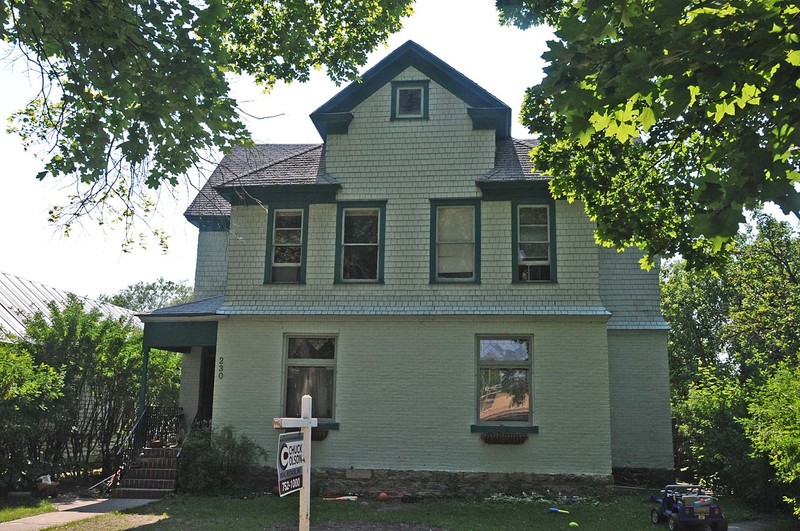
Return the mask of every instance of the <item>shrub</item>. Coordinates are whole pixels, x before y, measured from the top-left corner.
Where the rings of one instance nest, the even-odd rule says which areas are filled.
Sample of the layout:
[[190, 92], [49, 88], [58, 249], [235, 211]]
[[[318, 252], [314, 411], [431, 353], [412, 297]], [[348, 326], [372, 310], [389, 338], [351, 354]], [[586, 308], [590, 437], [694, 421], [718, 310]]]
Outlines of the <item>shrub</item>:
[[237, 435], [230, 425], [217, 430], [205, 427], [193, 430], [184, 443], [179, 464], [179, 487], [181, 491], [191, 493], [212, 493], [235, 490], [236, 485], [251, 471], [258, 466], [259, 459], [266, 459], [267, 453], [249, 437], [243, 434]]

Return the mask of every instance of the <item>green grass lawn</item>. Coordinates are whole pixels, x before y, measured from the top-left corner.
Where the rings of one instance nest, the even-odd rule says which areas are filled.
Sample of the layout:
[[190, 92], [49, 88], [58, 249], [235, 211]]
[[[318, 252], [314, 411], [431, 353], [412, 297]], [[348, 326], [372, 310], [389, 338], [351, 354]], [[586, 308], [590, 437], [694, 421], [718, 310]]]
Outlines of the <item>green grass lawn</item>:
[[26, 498], [0, 498], [0, 523], [57, 510], [47, 500], [37, 499], [28, 497]]
[[[568, 524], [575, 521], [581, 529], [617, 531], [622, 530], [654, 530], [648, 516], [652, 505], [648, 500], [649, 492], [624, 492], [615, 494], [609, 501], [585, 501], [558, 506], [570, 514], [552, 514], [547, 503], [524, 501], [425, 501], [414, 503], [389, 502], [361, 499], [357, 501], [327, 501], [312, 498], [311, 516], [312, 531], [316, 525], [339, 523], [338, 529], [347, 529], [347, 524], [374, 524], [376, 529], [395, 524], [452, 530], [494, 531], [532, 529], [540, 530], [575, 529]], [[252, 498], [211, 497], [181, 495], [171, 497], [130, 511], [126, 514], [114, 514], [65, 526], [59, 529], [82, 530], [113, 530], [130, 529], [146, 524], [149, 530], [190, 530], [291, 529], [297, 525], [298, 496], [280, 497], [269, 495]], [[723, 507], [732, 522], [767, 518], [773, 521], [775, 530], [796, 529], [796, 522], [786, 518], [780, 519], [757, 513], [744, 506], [723, 500]], [[150, 522], [141, 521], [149, 515], [153, 516]]]

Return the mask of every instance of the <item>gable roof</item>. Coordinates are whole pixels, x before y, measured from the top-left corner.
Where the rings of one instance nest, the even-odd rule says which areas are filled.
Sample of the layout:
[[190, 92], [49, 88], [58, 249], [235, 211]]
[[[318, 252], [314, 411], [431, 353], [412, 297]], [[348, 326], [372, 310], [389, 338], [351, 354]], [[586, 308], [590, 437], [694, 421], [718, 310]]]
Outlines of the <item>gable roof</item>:
[[[0, 341], [4, 340], [4, 335], [8, 333], [18, 336], [25, 334], [25, 319], [40, 311], [46, 318], [49, 314], [48, 303], [53, 302], [62, 309], [68, 302], [70, 293], [16, 276], [5, 273], [0, 273], [0, 329]], [[125, 318], [133, 322], [133, 311], [123, 308], [84, 297], [78, 297], [83, 303], [87, 311], [97, 310], [104, 316], [116, 319]]]
[[470, 114], [476, 127], [485, 128], [488, 123], [494, 127], [498, 138], [506, 138], [510, 137], [511, 119], [511, 108], [471, 80], [421, 46], [410, 39], [391, 53], [384, 59], [361, 75], [360, 79], [351, 83], [311, 114], [311, 118], [323, 139], [325, 139], [329, 129], [339, 131], [349, 123], [350, 112], [359, 104], [402, 72], [409, 67], [413, 67], [461, 99], [471, 107]]
[[[290, 190], [306, 187], [313, 187], [328, 191], [339, 188], [339, 182], [325, 170], [324, 144], [265, 144], [249, 148], [237, 148], [225, 156], [184, 214], [187, 220], [203, 230], [226, 230], [232, 203], [244, 202], [249, 198], [269, 203], [268, 193], [286, 194]], [[495, 168], [475, 181], [484, 191], [494, 186], [528, 186], [532, 184], [546, 186], [549, 176], [533, 171], [529, 153], [536, 144], [537, 140], [508, 138], [496, 140]]]
[[219, 194], [215, 188], [238, 177], [253, 173], [317, 147], [322, 144], [263, 144], [250, 147], [234, 147], [230, 153], [225, 155], [184, 213], [187, 220], [199, 228], [207, 230], [227, 230], [227, 224], [231, 209], [231, 204]]

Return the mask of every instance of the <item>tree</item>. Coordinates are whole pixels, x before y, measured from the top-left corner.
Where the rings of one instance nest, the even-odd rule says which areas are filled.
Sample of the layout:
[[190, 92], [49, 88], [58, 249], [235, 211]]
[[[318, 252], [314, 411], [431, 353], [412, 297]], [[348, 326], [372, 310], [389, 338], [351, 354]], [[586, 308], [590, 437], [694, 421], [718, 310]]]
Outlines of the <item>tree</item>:
[[112, 295], [100, 295], [99, 301], [126, 308], [135, 312], [143, 312], [192, 301], [193, 288], [184, 282], [176, 282], [159, 278], [153, 282], [140, 282], [130, 285], [117, 293]]
[[130, 223], [153, 208], [150, 192], [164, 184], [175, 185], [183, 174], [200, 164], [208, 150], [229, 150], [232, 146], [249, 142], [249, 135], [239, 118], [236, 103], [230, 96], [226, 72], [251, 75], [268, 90], [277, 80], [304, 81], [312, 68], [327, 67], [329, 76], [337, 82], [354, 76], [373, 48], [401, 26], [401, 19], [410, 13], [411, 0], [285, 0], [277, 3], [252, 0], [162, 0], [103, 2], [88, 0], [10, 0], [0, 3], [0, 38], [15, 45], [28, 64], [42, 77], [39, 95], [14, 117], [14, 127], [27, 145], [45, 143], [49, 159], [39, 177], [71, 178], [79, 188], [68, 204], [52, 209], [50, 218], [68, 228], [78, 217], [86, 215]]
[[134, 416], [142, 362], [141, 333], [127, 318], [104, 317], [98, 310], [86, 311], [81, 300], [71, 295], [64, 307], [49, 302], [47, 315], [38, 312], [25, 320], [25, 334], [11, 342], [11, 351], [29, 353], [36, 364], [49, 366], [58, 373], [63, 382], [62, 394], [39, 419], [39, 424], [44, 430], [44, 436], [32, 442], [28, 453], [39, 461], [53, 465], [64, 464], [68, 469], [78, 473], [87, 473], [94, 468], [94, 456], [99, 453], [104, 471], [108, 473], [113, 463], [114, 449], [124, 435], [124, 430]]
[[43, 428], [40, 422], [42, 415], [46, 415], [49, 408], [61, 395], [62, 379], [55, 369], [46, 365], [36, 365], [31, 355], [25, 352], [16, 352], [0, 342], [0, 481], [8, 490], [12, 489], [21, 472], [27, 471], [27, 463], [32, 456], [27, 452], [33, 441], [41, 437]]
[[800, 427], [795, 401], [798, 393], [796, 376], [800, 361], [800, 275], [800, 234], [788, 224], [759, 212], [754, 215], [750, 228], [734, 238], [729, 258], [719, 270], [700, 269], [688, 270], [682, 261], [666, 267], [662, 281], [664, 314], [671, 326], [669, 346], [673, 412], [678, 423], [677, 458], [689, 480], [704, 479], [716, 487], [765, 506], [774, 506], [784, 497], [795, 501], [800, 499], [800, 487], [796, 474], [800, 467], [800, 458], [794, 448]]
[[636, 245], [650, 256], [680, 254], [692, 264], [715, 262], [717, 251], [727, 250], [745, 211], [770, 200], [787, 212], [800, 212], [800, 91], [800, 4], [790, 0], [765, 1], [735, 0], [712, 2], [704, 0], [496, 0], [502, 22], [524, 27], [548, 22], [556, 28], [556, 40], [550, 41], [544, 80], [527, 91], [522, 120], [541, 141], [532, 153], [536, 168], [552, 175], [551, 189], [557, 196], [583, 202], [588, 215], [597, 222], [597, 237], [618, 248]]
[[[772, 376], [750, 404], [750, 417], [746, 420], [745, 425], [757, 451], [768, 456], [771, 464], [777, 472], [778, 479], [788, 484], [800, 485], [800, 460], [798, 456], [800, 449], [800, 387], [800, 359], [792, 363], [784, 362]], [[792, 504], [796, 515], [800, 516], [800, 488], [795, 488], [794, 494], [783, 498]]]

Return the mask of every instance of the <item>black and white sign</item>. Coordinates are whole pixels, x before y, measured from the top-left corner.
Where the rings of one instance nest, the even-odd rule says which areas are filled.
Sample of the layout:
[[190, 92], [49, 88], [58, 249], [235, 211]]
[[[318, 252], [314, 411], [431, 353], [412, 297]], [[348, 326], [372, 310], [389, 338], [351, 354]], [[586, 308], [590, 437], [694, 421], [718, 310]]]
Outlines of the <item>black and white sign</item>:
[[279, 494], [281, 497], [300, 490], [302, 486], [302, 477], [304, 454], [303, 436], [301, 432], [290, 432], [279, 435], [277, 458], [278, 484]]

